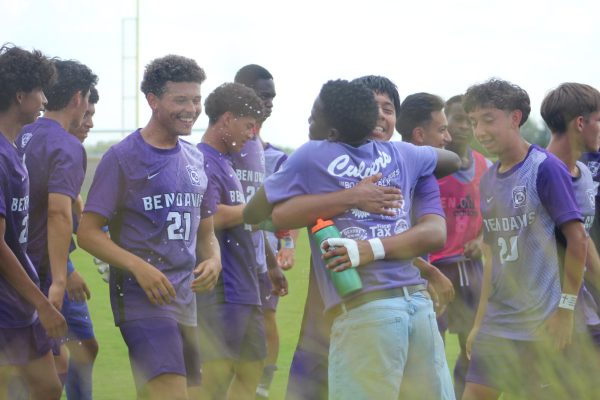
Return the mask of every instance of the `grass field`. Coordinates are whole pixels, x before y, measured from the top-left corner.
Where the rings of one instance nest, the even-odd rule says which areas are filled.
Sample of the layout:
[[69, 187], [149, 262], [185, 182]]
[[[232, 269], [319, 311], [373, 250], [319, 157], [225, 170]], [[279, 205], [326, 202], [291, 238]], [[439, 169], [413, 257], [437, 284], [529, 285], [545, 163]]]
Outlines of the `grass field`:
[[[78, 271], [83, 275], [91, 289], [92, 295], [89, 305], [100, 350], [94, 369], [94, 398], [98, 400], [135, 399], [135, 390], [127, 354], [127, 349], [123, 342], [119, 331], [114, 325], [109, 301], [108, 286], [101, 278], [97, 272], [91, 256], [81, 250], [77, 250], [73, 255], [73, 261]], [[307, 239], [305, 234], [301, 234], [298, 241], [298, 246], [296, 254], [296, 266], [286, 273], [290, 286], [290, 294], [280, 301], [277, 315], [280, 333], [281, 348], [278, 365], [279, 370], [276, 374], [271, 390], [271, 400], [277, 400], [284, 399], [290, 363], [296, 346], [306, 294], [308, 279], [309, 252]], [[446, 348], [449, 364], [453, 368], [457, 352], [457, 344], [455, 336], [449, 336]]]

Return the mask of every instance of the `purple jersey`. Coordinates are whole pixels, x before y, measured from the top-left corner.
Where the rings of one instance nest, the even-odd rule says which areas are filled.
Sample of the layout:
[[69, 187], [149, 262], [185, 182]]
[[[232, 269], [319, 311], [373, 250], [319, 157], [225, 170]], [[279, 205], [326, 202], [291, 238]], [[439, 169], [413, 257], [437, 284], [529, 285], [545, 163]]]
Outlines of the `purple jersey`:
[[[359, 147], [354, 147], [343, 143], [324, 141], [310, 141], [294, 152], [278, 172], [268, 178], [265, 182], [265, 189], [269, 203], [277, 203], [298, 195], [327, 193], [354, 186], [364, 178], [380, 172], [384, 175], [377, 184], [396, 187], [404, 193], [411, 193], [418, 179], [433, 172], [437, 159], [435, 151], [427, 146], [418, 147], [402, 142], [368, 142]], [[412, 198], [407, 195], [395, 216], [384, 216], [355, 209], [351, 209], [333, 218], [335, 224], [341, 233], [342, 237], [361, 240], [377, 237], [384, 237], [396, 235], [410, 228], [411, 224], [410, 217]], [[356, 295], [371, 291], [424, 283], [417, 268], [412, 265], [412, 260], [381, 260], [357, 268], [364, 287]], [[316, 279], [326, 310], [341, 302], [332, 284], [322, 258], [318, 243], [311, 236], [310, 241]]]
[[[198, 295], [198, 304], [203, 305], [221, 301], [232, 303], [255, 305], [261, 305], [258, 281], [258, 269], [256, 262], [255, 250], [250, 230], [248, 226], [241, 224], [236, 226], [215, 232], [221, 248], [222, 271], [215, 289], [208, 294]], [[197, 146], [204, 155], [206, 171], [216, 203], [232, 206], [246, 203], [241, 183], [232, 167], [229, 157], [219, 152], [209, 145], [202, 143]]]
[[[39, 285], [38, 276], [26, 252], [28, 237], [29, 177], [23, 160], [16, 148], [0, 132], [0, 214], [5, 221], [5, 229], [4, 240], [15, 255], [32, 281]], [[16, 328], [29, 326], [35, 321], [37, 315], [34, 307], [18, 294], [16, 290], [0, 275], [0, 328]]]
[[484, 240], [492, 249], [492, 286], [486, 313], [481, 329], [482, 333], [515, 340], [534, 340], [536, 330], [557, 308], [561, 293], [555, 228], [569, 221], [582, 219], [573, 191], [571, 177], [562, 161], [538, 146], [532, 145], [523, 161], [504, 173], [498, 173], [498, 162], [489, 168], [481, 179], [481, 210], [483, 218]]
[[40, 276], [42, 287], [47, 288], [51, 281], [47, 239], [48, 197], [49, 193], [55, 193], [65, 195], [75, 200], [79, 194], [86, 171], [86, 155], [83, 147], [79, 140], [69, 133], [56, 120], [45, 118], [38, 118], [35, 122], [23, 128], [17, 140], [17, 144], [25, 154], [25, 160], [30, 178], [30, 192], [31, 196], [28, 253]]
[[[267, 143], [264, 149], [265, 163], [265, 178], [269, 176], [278, 171], [285, 160], [287, 160], [288, 156], [285, 152], [276, 147], [272, 146], [271, 144]], [[278, 246], [279, 241], [273, 232], [266, 232], [266, 236], [273, 252], [277, 252]]]
[[429, 175], [423, 177], [418, 180], [413, 193], [413, 198], [412, 211], [415, 221], [428, 214], [433, 214], [446, 217], [440, 202], [440, 191], [438, 182], [434, 175]]
[[[248, 202], [257, 190], [263, 185], [265, 174], [265, 156], [261, 141], [255, 136], [252, 140], [248, 140], [239, 153], [233, 153], [229, 155], [245, 195], [245, 202]], [[263, 273], [267, 271], [265, 248], [265, 241], [263, 231], [252, 231], [252, 238], [255, 248], [256, 258], [256, 262], [259, 268], [259, 273]]]
[[146, 143], [138, 129], [107, 151], [98, 166], [88, 196], [84, 211], [99, 214], [107, 219], [111, 238], [116, 244], [146, 261], [164, 273], [175, 289], [177, 297], [170, 305], [153, 305], [130, 272], [111, 267], [110, 282], [111, 304], [116, 324], [142, 318], [167, 317], [185, 325], [196, 325], [196, 310], [195, 297], [191, 287], [196, 260], [196, 236], [201, 218], [213, 216], [215, 206], [211, 198], [206, 195], [208, 182], [203, 166], [203, 155], [191, 144], [180, 139], [173, 149], [158, 149]]

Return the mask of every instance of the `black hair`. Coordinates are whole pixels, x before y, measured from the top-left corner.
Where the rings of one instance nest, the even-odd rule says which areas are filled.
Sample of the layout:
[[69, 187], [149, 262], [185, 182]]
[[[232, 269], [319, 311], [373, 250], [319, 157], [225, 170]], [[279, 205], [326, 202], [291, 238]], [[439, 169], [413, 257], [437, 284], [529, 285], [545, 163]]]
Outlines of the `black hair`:
[[520, 110], [522, 114], [520, 125], [521, 126], [526, 122], [531, 110], [530, 99], [526, 91], [520, 87], [507, 81], [493, 78], [484, 83], [473, 85], [466, 90], [463, 101], [463, 107], [467, 113], [471, 112], [478, 108], [495, 108], [510, 112], [516, 110]]
[[343, 80], [331, 80], [324, 84], [321, 89], [319, 96], [323, 109], [323, 115], [326, 121], [334, 128], [338, 131], [343, 142], [352, 144], [360, 142], [369, 136], [376, 124], [379, 113], [377, 104], [372, 90], [362, 84]]
[[254, 87], [257, 81], [261, 79], [269, 80], [274, 78], [268, 70], [261, 66], [256, 64], [250, 64], [241, 68], [236, 74], [233, 82], [243, 84], [249, 87]]
[[74, 60], [67, 60], [53, 59], [57, 74], [57, 81], [45, 91], [48, 102], [45, 109], [52, 111], [57, 111], [65, 108], [76, 93], [81, 92], [83, 96], [89, 91], [91, 87], [97, 84], [98, 78], [88, 67]]
[[464, 95], [460, 94], [459, 95], [455, 95], [449, 98], [445, 103], [444, 108], [446, 112], [453, 104], [457, 103], [461, 104], [461, 108], [464, 97]]
[[206, 77], [204, 70], [199, 66], [195, 60], [181, 56], [175, 55], [168, 55], [163, 57], [155, 59], [146, 66], [141, 86], [142, 92], [146, 95], [152, 93], [159, 97], [164, 93], [166, 82], [193, 82], [201, 84], [205, 81]]
[[55, 78], [56, 71], [52, 61], [45, 56], [40, 51], [34, 50], [31, 52], [10, 44], [5, 44], [0, 49], [0, 111], [4, 111], [8, 110], [17, 93], [21, 91], [26, 92], [30, 92], [36, 88], [40, 88], [46, 90], [48, 86], [52, 84]]
[[391, 80], [383, 76], [367, 75], [355, 79], [350, 82], [363, 84], [374, 92], [380, 94], [385, 94], [392, 100], [396, 113], [398, 113], [401, 105], [400, 101], [400, 97], [398, 92], [397, 87]]
[[600, 111], [600, 92], [596, 89], [586, 84], [574, 83], [563, 83], [555, 89], [549, 92], [544, 99], [541, 106], [541, 114], [546, 124], [552, 133], [566, 133], [568, 123], [578, 116], [583, 116], [586, 120], [592, 112]]
[[91, 104], [97, 104], [99, 100], [99, 95], [98, 91], [95, 86], [92, 86], [90, 89], [89, 102]]
[[206, 99], [204, 105], [206, 113], [209, 119], [209, 124], [214, 124], [225, 112], [230, 112], [237, 117], [252, 117], [260, 121], [264, 112], [263, 103], [254, 90], [240, 83], [225, 83], [215, 89]]
[[408, 95], [400, 106], [400, 110], [397, 114], [396, 129], [402, 136], [403, 140], [407, 141], [411, 139], [413, 131], [416, 127], [421, 126], [431, 121], [432, 117], [432, 112], [441, 111], [444, 107], [444, 102], [439, 96], [427, 93], [422, 92]]

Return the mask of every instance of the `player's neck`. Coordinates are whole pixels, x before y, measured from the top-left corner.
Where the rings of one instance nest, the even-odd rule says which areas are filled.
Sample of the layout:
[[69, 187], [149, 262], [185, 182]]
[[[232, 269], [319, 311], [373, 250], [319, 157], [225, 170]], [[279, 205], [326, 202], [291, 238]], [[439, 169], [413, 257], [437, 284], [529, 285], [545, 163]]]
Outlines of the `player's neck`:
[[10, 143], [14, 144], [17, 137], [21, 130], [23, 125], [17, 121], [16, 117], [12, 115], [7, 113], [2, 113], [4, 114], [0, 114], [0, 131], [7, 139]]
[[166, 130], [162, 126], [151, 119], [147, 125], [141, 130], [141, 134], [145, 142], [154, 147], [161, 149], [168, 149], [176, 147], [179, 139], [179, 135], [173, 134]]
[[547, 147], [547, 150], [559, 158], [566, 165], [572, 176], [578, 176], [579, 172], [575, 162], [581, 157], [582, 151], [573, 142], [574, 138], [567, 133], [559, 135], [553, 133], [550, 140], [550, 142]]
[[517, 143], [516, 143], [505, 151], [498, 155], [498, 159], [500, 163], [499, 168], [499, 172], [505, 172], [509, 170], [521, 162], [525, 159], [529, 150], [530, 144], [520, 137]]
[[226, 155], [228, 151], [225, 143], [223, 140], [223, 130], [224, 128], [219, 125], [215, 124], [216, 125], [209, 125], [206, 130], [203, 136], [201, 141], [206, 144], [212, 147], [219, 152]]
[[63, 109], [64, 110], [52, 111], [46, 111], [43, 116], [46, 118], [53, 120], [60, 124], [65, 131], [69, 131], [73, 121], [72, 117], [67, 111]]

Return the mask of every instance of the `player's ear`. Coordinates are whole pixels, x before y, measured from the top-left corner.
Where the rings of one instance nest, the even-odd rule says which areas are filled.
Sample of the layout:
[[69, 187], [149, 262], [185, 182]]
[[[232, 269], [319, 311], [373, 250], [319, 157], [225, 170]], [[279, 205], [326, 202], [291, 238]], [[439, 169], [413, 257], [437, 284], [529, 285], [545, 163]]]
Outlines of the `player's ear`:
[[341, 136], [339, 132], [336, 128], [330, 128], [328, 132], [327, 139], [328, 141], [335, 142], [341, 141]]
[[424, 129], [420, 126], [418, 126], [413, 129], [412, 136], [413, 142], [416, 144], [421, 145], [424, 143], [425, 139], [424, 134], [425, 136]]
[[146, 95], [146, 99], [153, 112], [157, 110], [156, 109], [158, 105], [159, 97], [157, 96], [153, 93], [149, 93]]

